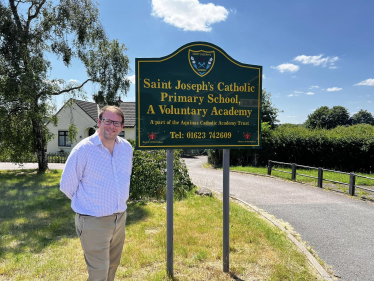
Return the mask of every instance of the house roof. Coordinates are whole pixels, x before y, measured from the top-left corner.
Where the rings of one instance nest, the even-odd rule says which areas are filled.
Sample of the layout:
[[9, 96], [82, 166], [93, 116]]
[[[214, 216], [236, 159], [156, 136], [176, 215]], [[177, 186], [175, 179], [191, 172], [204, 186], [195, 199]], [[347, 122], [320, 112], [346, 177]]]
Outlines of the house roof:
[[135, 125], [135, 118], [136, 114], [135, 109], [135, 102], [122, 102], [120, 105], [120, 107], [124, 114], [124, 126], [127, 127], [134, 127]]
[[90, 102], [74, 99], [74, 102], [88, 115], [97, 123], [98, 119], [98, 107], [96, 103]]
[[[119, 105], [124, 114], [124, 126], [127, 127], [134, 127], [135, 125], [135, 102], [123, 102]], [[97, 123], [98, 119], [99, 112], [99, 108], [96, 103], [92, 102], [83, 101], [75, 99], [73, 101]]]

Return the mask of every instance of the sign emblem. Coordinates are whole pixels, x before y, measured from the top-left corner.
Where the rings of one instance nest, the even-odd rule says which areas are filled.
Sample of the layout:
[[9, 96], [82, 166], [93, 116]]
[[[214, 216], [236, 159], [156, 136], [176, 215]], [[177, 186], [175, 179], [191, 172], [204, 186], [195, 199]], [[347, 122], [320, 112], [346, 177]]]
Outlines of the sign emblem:
[[245, 139], [247, 140], [251, 138], [251, 134], [247, 132], [245, 134], [243, 133]]
[[189, 49], [188, 53], [189, 61], [190, 64], [195, 73], [201, 77], [205, 76], [206, 75], [210, 72], [214, 65], [215, 59], [215, 51], [202, 51], [204, 50], [194, 51], [190, 49]]
[[148, 135], [148, 136], [150, 140], [155, 140], [156, 138], [156, 134], [154, 134], [153, 132]]

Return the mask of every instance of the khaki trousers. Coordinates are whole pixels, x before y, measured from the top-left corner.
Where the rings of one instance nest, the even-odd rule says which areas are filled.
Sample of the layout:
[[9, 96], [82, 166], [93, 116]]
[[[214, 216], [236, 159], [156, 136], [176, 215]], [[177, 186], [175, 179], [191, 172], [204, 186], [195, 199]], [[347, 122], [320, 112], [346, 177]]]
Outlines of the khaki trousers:
[[89, 276], [87, 280], [90, 281], [113, 281], [115, 276], [116, 271], [120, 263], [125, 237], [126, 211], [125, 212], [103, 217], [95, 217], [76, 214], [75, 219], [76, 230], [81, 242]]

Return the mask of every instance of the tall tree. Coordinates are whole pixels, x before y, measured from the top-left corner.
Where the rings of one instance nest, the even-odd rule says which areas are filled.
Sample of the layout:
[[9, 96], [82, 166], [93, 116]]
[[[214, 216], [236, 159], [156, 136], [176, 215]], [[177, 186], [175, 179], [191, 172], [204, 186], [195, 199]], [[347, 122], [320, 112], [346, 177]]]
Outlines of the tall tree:
[[328, 122], [328, 116], [330, 111], [329, 107], [325, 106], [322, 106], [314, 111], [313, 113], [309, 114], [307, 119], [305, 123], [305, 126], [310, 129], [321, 128], [327, 128]]
[[268, 123], [273, 130], [276, 127], [279, 122], [277, 118], [279, 112], [283, 112], [274, 106], [271, 100], [271, 93], [266, 91], [264, 88], [262, 91], [262, 103], [261, 107], [262, 113], [262, 122], [268, 122]]
[[307, 119], [304, 124], [307, 128], [311, 129], [320, 128], [331, 129], [340, 126], [349, 124], [349, 113], [347, 109], [342, 106], [335, 106], [331, 108], [324, 106], [319, 107], [321, 108], [316, 109], [313, 113], [309, 114]]
[[326, 128], [330, 129], [334, 128], [338, 126], [348, 125], [349, 123], [350, 116], [348, 111], [345, 107], [341, 106], [333, 106], [330, 110], [328, 117], [328, 127]]
[[361, 109], [360, 111], [354, 114], [351, 118], [351, 122], [353, 125], [358, 124], [367, 124], [374, 125], [374, 118], [372, 114], [366, 110]]
[[[63, 94], [78, 95], [84, 95], [83, 86], [89, 82], [100, 84], [100, 91], [94, 96], [99, 102], [109, 104], [117, 104], [119, 95], [127, 93], [131, 82], [125, 78], [128, 73], [128, 58], [125, 54], [126, 47], [115, 40], [111, 41], [107, 38], [105, 31], [99, 20], [99, 11], [96, 3], [90, 0], [62, 0], [58, 1], [36, 0], [10, 0], [6, 3], [0, 0], [0, 133], [0, 155], [5, 152], [10, 154], [11, 161], [21, 163], [33, 153], [37, 154], [39, 170], [44, 171], [48, 168], [47, 164], [45, 150], [47, 142], [52, 138], [45, 125], [46, 121], [53, 116], [51, 104], [52, 97]], [[49, 59], [51, 53], [56, 55], [64, 63], [66, 67], [70, 67], [73, 59], [79, 59], [85, 67], [87, 74], [87, 79], [81, 83], [69, 82], [49, 76], [53, 65]]]

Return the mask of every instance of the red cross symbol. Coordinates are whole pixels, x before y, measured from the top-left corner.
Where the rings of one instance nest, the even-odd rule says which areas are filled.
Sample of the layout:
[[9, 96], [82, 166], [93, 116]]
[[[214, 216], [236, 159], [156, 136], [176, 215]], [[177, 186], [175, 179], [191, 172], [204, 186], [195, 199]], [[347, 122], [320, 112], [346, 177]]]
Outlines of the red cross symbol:
[[152, 132], [153, 133], [149, 134], [149, 138], [150, 140], [154, 140], [156, 137], [156, 135]]

